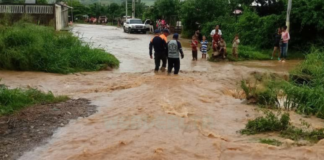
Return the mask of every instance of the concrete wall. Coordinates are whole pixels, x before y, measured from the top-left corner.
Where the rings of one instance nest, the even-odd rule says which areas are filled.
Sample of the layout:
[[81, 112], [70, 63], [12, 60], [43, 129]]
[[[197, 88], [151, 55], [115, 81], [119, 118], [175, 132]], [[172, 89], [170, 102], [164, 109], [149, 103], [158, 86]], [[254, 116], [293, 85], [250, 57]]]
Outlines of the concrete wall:
[[67, 27], [68, 27], [68, 16], [69, 8], [59, 5], [55, 5], [55, 16], [56, 26], [56, 30], [61, 30]]

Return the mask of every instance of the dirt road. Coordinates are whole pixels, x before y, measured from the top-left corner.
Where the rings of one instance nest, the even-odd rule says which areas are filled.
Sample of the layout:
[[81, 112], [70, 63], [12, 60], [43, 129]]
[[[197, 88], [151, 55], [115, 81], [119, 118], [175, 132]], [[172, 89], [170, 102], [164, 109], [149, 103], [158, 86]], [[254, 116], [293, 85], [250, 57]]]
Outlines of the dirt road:
[[[73, 31], [81, 36], [84, 41], [92, 43], [94, 47], [101, 47], [117, 56], [122, 62], [120, 68], [112, 72], [107, 71], [66, 75], [29, 72], [13, 72], [1, 71], [0, 74], [5, 84], [12, 87], [20, 86], [24, 87], [29, 86], [38, 88], [45, 91], [49, 90], [56, 94], [63, 94], [75, 98], [89, 98], [93, 104], [98, 106], [98, 112], [87, 118], [80, 118], [59, 129], [45, 145], [34, 148], [22, 156], [19, 160], [194, 160], [198, 159], [209, 160], [257, 160], [264, 159], [268, 160], [279, 159], [324, 159], [324, 144], [300, 147], [292, 147], [285, 145], [277, 147], [257, 143], [260, 137], [277, 137], [273, 134], [250, 136], [243, 136], [236, 132], [243, 128], [249, 119], [253, 119], [260, 114], [255, 107], [247, 105], [241, 100], [232, 97], [239, 96], [240, 92], [235, 92], [241, 79], [247, 76], [253, 71], [262, 71], [274, 69], [279, 72], [285, 72], [297, 62], [293, 62], [277, 67], [277, 62], [253, 62], [236, 64], [230, 63], [210, 63], [206, 61], [191, 62], [191, 51], [185, 48], [185, 59], [181, 61], [181, 72], [179, 76], [168, 76], [162, 73], [156, 74], [152, 72], [154, 67], [153, 60], [149, 59], [148, 52], [148, 43], [152, 35], [127, 34], [114, 27], [89, 25], [77, 25]], [[323, 126], [323, 121], [316, 119], [305, 119], [314, 125]], [[300, 116], [292, 113], [293, 121], [299, 121]]]

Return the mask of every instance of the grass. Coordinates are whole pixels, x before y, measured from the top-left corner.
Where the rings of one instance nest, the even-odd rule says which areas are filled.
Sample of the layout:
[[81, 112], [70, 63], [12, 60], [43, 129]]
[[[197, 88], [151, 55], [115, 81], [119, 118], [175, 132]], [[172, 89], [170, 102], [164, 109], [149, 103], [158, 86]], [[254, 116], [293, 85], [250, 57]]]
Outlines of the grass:
[[[313, 143], [315, 143], [322, 139], [324, 139], [324, 128], [320, 129], [312, 130], [304, 130], [291, 125], [290, 121], [290, 117], [288, 113], [280, 114], [276, 115], [272, 112], [266, 112], [266, 115], [249, 121], [246, 125], [244, 129], [240, 130], [241, 135], [242, 134], [251, 135], [262, 133], [271, 132], [279, 132], [281, 137], [286, 138], [288, 138], [296, 141], [303, 140], [307, 140]], [[261, 139], [259, 143], [263, 143], [275, 145], [279, 145], [282, 144], [277, 141], [278, 140], [265, 139]]]
[[10, 89], [5, 86], [1, 85], [0, 88], [0, 116], [3, 115], [14, 113], [14, 112], [29, 106], [37, 104], [44, 104], [60, 102], [65, 101], [69, 98], [65, 96], [57, 96], [59, 97], [54, 96], [51, 92], [45, 93], [42, 92], [36, 89], [22, 89], [18, 88], [14, 89]]
[[283, 88], [287, 94], [287, 98], [286, 107], [290, 109], [295, 109], [299, 113], [310, 115], [316, 115], [317, 117], [324, 118], [324, 96], [323, 98], [324, 90], [324, 54], [323, 56], [324, 50], [322, 49], [313, 49], [312, 53], [307, 55], [305, 61], [295, 69], [290, 72], [290, 79]]
[[272, 112], [268, 112], [265, 117], [259, 117], [254, 120], [250, 120], [247, 124], [244, 130], [239, 131], [243, 134], [251, 135], [259, 133], [269, 132], [273, 132], [277, 131], [286, 130], [288, 127], [290, 118], [288, 113], [282, 114], [280, 118], [273, 113]]
[[282, 145], [282, 142], [279, 141], [275, 139], [260, 139], [259, 142], [262, 143], [270, 145], [278, 146]]
[[297, 128], [293, 126], [291, 126], [285, 130], [281, 131], [280, 135], [282, 136], [280, 137], [288, 138], [296, 141], [301, 140], [305, 140], [309, 141], [313, 143], [315, 143], [322, 139], [324, 139], [324, 128], [320, 129], [308, 131], [302, 130], [304, 129]]
[[52, 28], [23, 22], [19, 22], [11, 26], [0, 26], [0, 69], [24, 71], [40, 71], [58, 73], [64, 73], [62, 74], [84, 71], [94, 71], [117, 67], [119, 66], [119, 61], [112, 55], [100, 49], [92, 49], [89, 45], [82, 42], [70, 33], [66, 32], [55, 32]]
[[[232, 50], [231, 43], [227, 43], [227, 59], [230, 61], [234, 61], [234, 62], [238, 61], [257, 60], [270, 60], [270, 59], [272, 55], [272, 48], [267, 50], [268, 49], [261, 49], [254, 47], [250, 46], [240, 45], [238, 50], [239, 54], [238, 53], [238, 58], [235, 58], [232, 53]], [[303, 59], [305, 58], [305, 54], [302, 52], [293, 51], [289, 51], [289, 54], [288, 59]], [[216, 61], [217, 63], [217, 60], [210, 59], [212, 60], [210, 61]], [[212, 50], [209, 54], [210, 54], [211, 57], [212, 52]]]
[[[313, 49], [306, 57], [305, 61], [291, 71], [288, 80], [277, 78], [268, 77], [261, 75], [261, 79], [264, 79], [255, 84], [251, 85], [244, 81], [241, 82], [241, 87], [245, 92], [247, 96], [248, 101], [254, 97], [256, 104], [273, 108], [278, 105], [278, 95], [285, 98], [284, 107], [288, 110], [294, 110], [298, 113], [306, 115], [314, 115], [320, 118], [324, 118], [324, 61], [324, 49]], [[263, 86], [258, 88], [255, 86]], [[255, 77], [256, 80], [260, 78]]]
[[[238, 53], [239, 51], [238, 59], [235, 58], [232, 54], [232, 47], [229, 45], [227, 47], [227, 59], [230, 61], [238, 61], [255, 60], [270, 60], [270, 55], [271, 51], [265, 50], [261, 50], [254, 47], [241, 45], [239, 47]], [[212, 52], [212, 51], [209, 52], [211, 58]], [[216, 61], [218, 60], [209, 59], [212, 61]], [[226, 43], [228, 44], [230, 43]]]

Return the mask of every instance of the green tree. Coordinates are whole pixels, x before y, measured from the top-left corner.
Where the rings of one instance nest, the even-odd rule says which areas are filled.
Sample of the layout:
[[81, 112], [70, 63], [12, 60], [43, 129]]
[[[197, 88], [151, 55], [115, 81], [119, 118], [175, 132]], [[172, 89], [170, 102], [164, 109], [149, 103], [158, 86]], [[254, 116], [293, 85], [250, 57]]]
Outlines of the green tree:
[[48, 4], [47, 0], [36, 0], [36, 4]]
[[171, 17], [175, 16], [179, 16], [180, 7], [180, 3], [179, 0], [157, 0], [154, 5], [155, 10], [154, 11], [162, 18], [167, 19], [165, 20], [170, 21]]
[[112, 18], [113, 19], [117, 18], [115, 17], [120, 17], [121, 11], [121, 6], [116, 3], [111, 3], [113, 4], [108, 5], [108, 17]]
[[204, 24], [208, 22], [216, 20], [219, 16], [225, 15], [231, 11], [228, 1], [218, 0], [203, 0], [205, 1], [197, 0], [186, 0], [181, 6], [181, 16], [183, 26], [184, 24], [185, 32], [186, 36], [191, 36], [198, 27], [198, 24]]

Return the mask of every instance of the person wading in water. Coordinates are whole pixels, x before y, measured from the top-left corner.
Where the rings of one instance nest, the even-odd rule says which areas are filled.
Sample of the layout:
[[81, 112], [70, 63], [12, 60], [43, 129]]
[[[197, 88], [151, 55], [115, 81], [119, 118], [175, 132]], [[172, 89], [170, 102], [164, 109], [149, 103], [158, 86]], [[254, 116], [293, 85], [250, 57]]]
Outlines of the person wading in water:
[[[170, 33], [169, 30], [165, 29], [163, 30], [163, 34], [160, 35], [160, 39], [161, 37], [165, 42], [166, 44], [168, 41], [168, 39], [167, 38]], [[166, 68], [168, 54], [166, 49], [165, 51], [165, 54], [163, 58], [165, 59], [165, 61], [164, 59], [165, 63], [164, 62], [161, 68], [161, 71], [164, 72]]]
[[152, 52], [153, 47], [155, 52], [154, 54], [155, 64], [155, 72], [158, 72], [159, 70], [160, 64], [162, 60], [162, 68], [164, 67], [165, 69], [166, 65], [166, 44], [165, 40], [163, 40], [160, 36], [160, 30], [155, 30], [155, 36], [151, 41], [149, 45], [150, 58], [153, 59]]
[[168, 58], [168, 74], [171, 74], [172, 69], [174, 68], [174, 73], [176, 76], [179, 72], [180, 68], [180, 53], [182, 59], [184, 58], [184, 54], [183, 53], [181, 44], [178, 40], [179, 35], [176, 32], [173, 36], [173, 40], [172, 40], [167, 44]]

